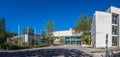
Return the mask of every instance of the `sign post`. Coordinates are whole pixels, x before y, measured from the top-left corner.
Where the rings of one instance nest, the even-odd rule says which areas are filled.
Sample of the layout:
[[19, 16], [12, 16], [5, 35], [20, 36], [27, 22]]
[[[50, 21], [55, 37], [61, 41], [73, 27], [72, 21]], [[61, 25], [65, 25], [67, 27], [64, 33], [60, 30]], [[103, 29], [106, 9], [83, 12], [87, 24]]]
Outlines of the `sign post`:
[[106, 34], [106, 38], [105, 42], [106, 46], [106, 55], [104, 56], [108, 57], [108, 34]]

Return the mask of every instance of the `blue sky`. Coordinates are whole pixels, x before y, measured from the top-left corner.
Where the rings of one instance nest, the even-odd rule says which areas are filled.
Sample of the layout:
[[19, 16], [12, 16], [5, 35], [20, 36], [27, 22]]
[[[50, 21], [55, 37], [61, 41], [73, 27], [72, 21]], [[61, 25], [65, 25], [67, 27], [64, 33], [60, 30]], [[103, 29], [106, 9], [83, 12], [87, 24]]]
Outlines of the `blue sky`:
[[120, 1], [118, 0], [0, 0], [0, 17], [4, 16], [6, 21], [6, 29], [12, 32], [16, 32], [17, 33], [18, 24], [20, 25], [20, 29], [29, 27], [36, 28], [37, 34], [39, 34], [41, 30], [44, 30], [45, 28], [45, 26], [48, 20], [52, 20], [54, 23], [54, 30], [66, 30], [70, 28], [75, 26], [77, 22], [77, 19], [82, 15], [87, 15], [88, 17], [92, 17], [93, 13], [98, 10], [99, 11], [104, 11], [111, 6], [115, 6], [120, 8]]

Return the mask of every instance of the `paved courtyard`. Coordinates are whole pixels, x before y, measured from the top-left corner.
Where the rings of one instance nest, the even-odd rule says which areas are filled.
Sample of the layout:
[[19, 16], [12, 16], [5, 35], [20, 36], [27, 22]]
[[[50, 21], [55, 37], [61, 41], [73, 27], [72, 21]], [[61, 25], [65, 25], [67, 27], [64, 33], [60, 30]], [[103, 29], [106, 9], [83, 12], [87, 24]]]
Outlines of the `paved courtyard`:
[[41, 49], [39, 50], [30, 51], [20, 52], [4, 52], [0, 53], [0, 57], [93, 57], [89, 55], [84, 53], [84, 52], [78, 50], [72, 49]]
[[[48, 47], [41, 48], [29, 49], [21, 50], [7, 51], [1, 51], [0, 53], [0, 57], [93, 57], [89, 54], [87, 54], [90, 53], [86, 50], [87, 52], [89, 53], [86, 53], [80, 50], [78, 49], [80, 49], [79, 46], [68, 46], [64, 45], [64, 46]], [[83, 48], [82, 50], [84, 50]]]

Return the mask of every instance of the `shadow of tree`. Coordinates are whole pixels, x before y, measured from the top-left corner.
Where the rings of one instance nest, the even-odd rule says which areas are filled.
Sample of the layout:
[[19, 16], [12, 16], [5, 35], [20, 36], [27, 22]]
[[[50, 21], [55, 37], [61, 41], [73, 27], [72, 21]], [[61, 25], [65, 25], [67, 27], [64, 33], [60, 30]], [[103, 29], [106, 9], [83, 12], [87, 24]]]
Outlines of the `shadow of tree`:
[[83, 52], [79, 50], [71, 49], [64, 49], [60, 48], [62, 49], [58, 48], [60, 49], [57, 48], [55, 49], [42, 49], [31, 51], [17, 52], [2, 52], [0, 53], [0, 57], [92, 57], [92, 56]]

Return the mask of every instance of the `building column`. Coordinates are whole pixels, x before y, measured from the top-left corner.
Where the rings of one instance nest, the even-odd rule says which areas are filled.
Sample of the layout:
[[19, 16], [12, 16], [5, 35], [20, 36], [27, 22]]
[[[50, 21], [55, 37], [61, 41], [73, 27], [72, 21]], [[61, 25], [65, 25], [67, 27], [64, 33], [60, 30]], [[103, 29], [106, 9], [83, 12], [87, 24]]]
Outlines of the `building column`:
[[119, 13], [118, 20], [118, 37], [117, 46], [120, 47], [120, 15]]
[[71, 46], [71, 37], [69, 37], [70, 44]]
[[77, 46], [77, 37], [75, 37], [75, 43]]

